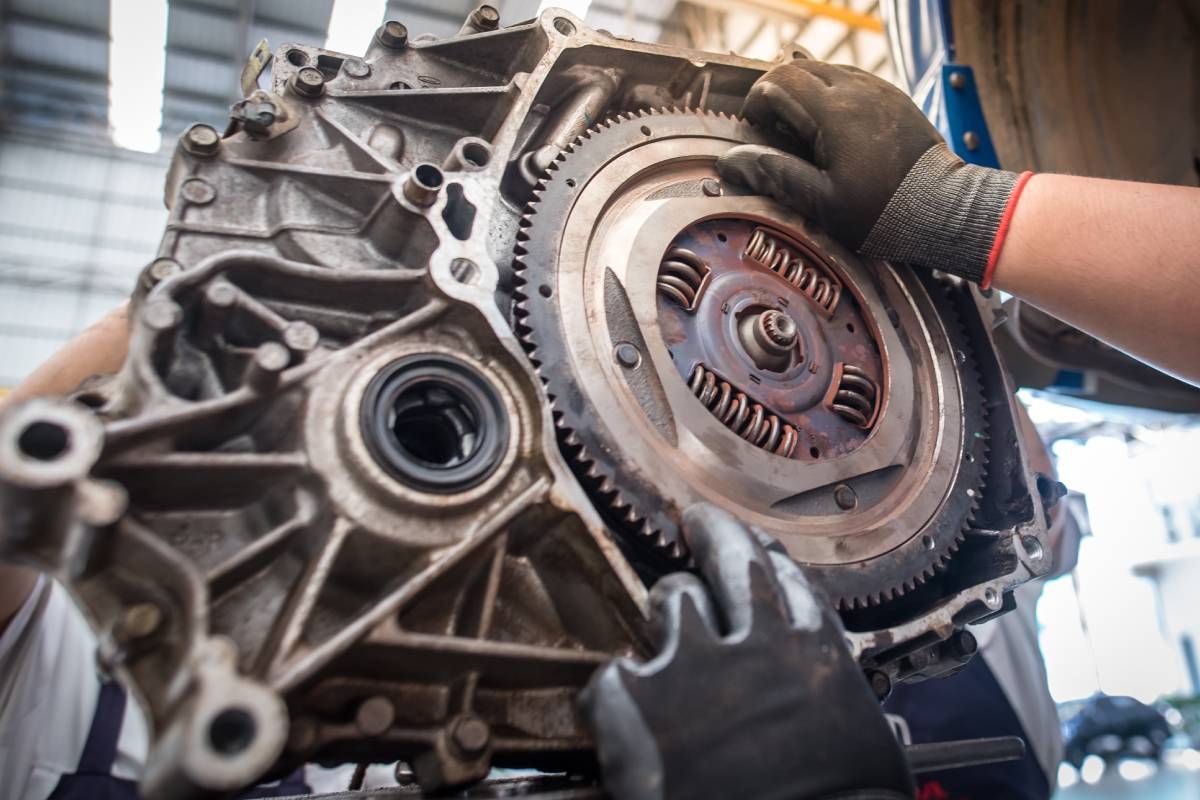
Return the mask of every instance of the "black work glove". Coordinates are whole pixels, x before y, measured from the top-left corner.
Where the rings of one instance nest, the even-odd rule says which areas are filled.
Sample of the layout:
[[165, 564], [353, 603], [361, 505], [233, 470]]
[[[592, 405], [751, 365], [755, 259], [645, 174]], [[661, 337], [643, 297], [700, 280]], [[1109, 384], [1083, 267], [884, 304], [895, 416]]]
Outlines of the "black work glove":
[[801, 59], [772, 69], [752, 87], [741, 113], [753, 123], [770, 130], [780, 129], [792, 138], [794, 154], [756, 144], [734, 147], [716, 163], [723, 179], [744, 184], [791, 207], [848, 246], [867, 256], [935, 268], [983, 283], [998, 253], [997, 235], [1022, 175], [965, 164], [948, 148], [938, 133], [905, 93], [885, 81], [856, 68]]
[[772, 541], [767, 549], [742, 523], [711, 505], [698, 505], [684, 513], [683, 532], [708, 588], [692, 574], [676, 573], [659, 580], [651, 594], [653, 630], [662, 651], [644, 664], [621, 658], [598, 671], [583, 693], [582, 704], [596, 741], [605, 786], [616, 800], [852, 798], [911, 798], [912, 782], [903, 754], [859, 668], [846, 648], [840, 619], [816, 595], [798, 566]]

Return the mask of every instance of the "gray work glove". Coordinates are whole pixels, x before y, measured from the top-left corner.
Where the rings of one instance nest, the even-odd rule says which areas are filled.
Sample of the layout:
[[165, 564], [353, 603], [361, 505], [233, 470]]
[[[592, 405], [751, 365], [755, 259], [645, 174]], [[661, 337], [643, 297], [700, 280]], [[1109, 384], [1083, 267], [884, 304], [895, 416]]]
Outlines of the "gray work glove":
[[951, 152], [939, 134], [905, 93], [890, 84], [857, 68], [799, 59], [772, 69], [752, 87], [741, 113], [754, 124], [769, 130], [780, 130], [793, 139], [788, 152], [756, 144], [734, 147], [716, 163], [723, 179], [743, 184], [792, 208], [843, 243], [866, 256], [934, 268], [985, 284], [999, 251], [998, 234], [1022, 175], [966, 164]]
[[615, 800], [800, 800], [804, 798], [899, 800], [912, 797], [912, 781], [903, 753], [859, 667], [844, 644], [844, 632], [838, 617], [811, 587], [798, 566], [771, 539], [759, 539], [728, 513], [709, 505], [697, 505], [683, 515], [682, 530], [705, 582], [688, 573], [675, 573], [660, 580], [651, 592], [652, 624], [661, 651], [644, 664], [620, 658], [597, 672], [582, 695], [583, 710], [594, 735], [605, 787]]

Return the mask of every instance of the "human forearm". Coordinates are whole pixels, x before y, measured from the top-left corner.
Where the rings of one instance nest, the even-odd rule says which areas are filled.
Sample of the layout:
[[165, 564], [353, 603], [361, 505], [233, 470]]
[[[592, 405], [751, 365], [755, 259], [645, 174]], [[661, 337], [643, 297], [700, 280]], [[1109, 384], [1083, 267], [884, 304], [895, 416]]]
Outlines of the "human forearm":
[[1016, 206], [993, 276], [993, 286], [1019, 296], [1049, 313], [1126, 352], [1190, 382], [1200, 384], [1200, 194], [1200, 189], [1055, 175], [1037, 175], [1029, 181]]
[[127, 307], [123, 304], [108, 313], [69, 342], [27, 376], [0, 404], [1, 409], [4, 404], [38, 396], [70, 393], [88, 376], [115, 373], [124, 361], [128, 346]]
[[[112, 373], [118, 369], [125, 358], [128, 337], [126, 307], [122, 305], [107, 314], [49, 358], [0, 402], [0, 409], [11, 403], [37, 396], [59, 394], [71, 391], [84, 379], [92, 375]], [[37, 573], [28, 567], [0, 562], [0, 634], [6, 629], [8, 624], [23, 604], [35, 585]]]

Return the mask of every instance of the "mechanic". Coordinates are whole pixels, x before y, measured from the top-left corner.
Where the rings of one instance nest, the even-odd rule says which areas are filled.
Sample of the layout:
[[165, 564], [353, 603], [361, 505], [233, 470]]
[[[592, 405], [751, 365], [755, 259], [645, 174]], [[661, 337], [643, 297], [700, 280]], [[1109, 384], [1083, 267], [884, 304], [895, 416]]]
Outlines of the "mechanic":
[[[752, 90], [743, 111], [751, 120], [790, 139], [787, 151], [759, 146], [735, 147], [717, 163], [722, 176], [787, 204], [864, 255], [932, 268], [1010, 292], [1166, 372], [1200, 385], [1200, 315], [1193, 311], [1200, 281], [1200, 190], [1062, 176], [1017, 174], [962, 164], [903, 92], [857, 69], [799, 60], [773, 69]], [[671, 575], [656, 586], [652, 598], [661, 653], [644, 664], [616, 661], [597, 674], [584, 696], [607, 786], [617, 798], [895, 798], [913, 795], [911, 777], [871, 694], [841, 643], [840, 624], [789, 559], [724, 513], [710, 507], [688, 510], [683, 530], [707, 584], [687, 575]], [[94, 666], [94, 641], [62, 588], [22, 567], [0, 564], [0, 782], [12, 798], [132, 798], [145, 749], [146, 728], [114, 684], [102, 684]], [[86, 376], [118, 369], [127, 344], [123, 309], [92, 327], [28, 378], [8, 399], [69, 392]], [[747, 703], [745, 685], [773, 687]]]

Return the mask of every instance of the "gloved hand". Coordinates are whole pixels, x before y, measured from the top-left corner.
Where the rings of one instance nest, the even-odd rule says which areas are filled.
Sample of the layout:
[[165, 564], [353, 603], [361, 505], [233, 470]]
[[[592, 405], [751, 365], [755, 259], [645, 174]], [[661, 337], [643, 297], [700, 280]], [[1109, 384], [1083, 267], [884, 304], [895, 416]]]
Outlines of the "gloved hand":
[[734, 147], [716, 163], [722, 178], [748, 186], [791, 207], [848, 246], [867, 256], [939, 269], [987, 285], [1002, 243], [1006, 218], [1028, 176], [966, 164], [951, 152], [941, 137], [907, 95], [890, 84], [857, 68], [802, 59], [773, 68], [752, 87], [741, 113], [753, 123], [769, 130], [780, 129], [794, 139], [794, 154], [756, 144]]
[[621, 658], [598, 671], [582, 695], [583, 708], [596, 740], [604, 784], [615, 800], [854, 798], [911, 798], [912, 782], [903, 753], [863, 675], [846, 648], [840, 620], [814, 592], [798, 566], [770, 539], [766, 547], [742, 523], [715, 507], [700, 504], [685, 512], [683, 534], [708, 586], [689, 573], [675, 573], [660, 580], [651, 592], [653, 632], [662, 650], [645, 664]]

